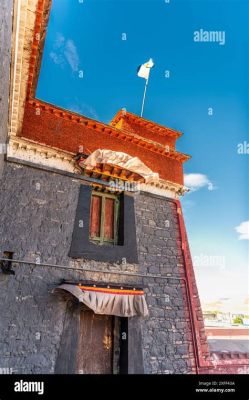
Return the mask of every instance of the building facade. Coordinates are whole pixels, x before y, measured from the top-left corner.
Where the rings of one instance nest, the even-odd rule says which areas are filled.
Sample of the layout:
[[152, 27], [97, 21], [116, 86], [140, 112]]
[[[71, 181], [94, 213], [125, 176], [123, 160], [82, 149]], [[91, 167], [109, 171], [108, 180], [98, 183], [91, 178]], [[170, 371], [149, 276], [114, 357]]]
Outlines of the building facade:
[[1, 178], [0, 203], [0, 243], [1, 259], [0, 282], [0, 366], [16, 373], [145, 373], [149, 374], [194, 373], [208, 373], [214, 368], [208, 349], [201, 310], [179, 197], [186, 191], [183, 182], [183, 164], [190, 157], [176, 151], [176, 142], [182, 133], [139, 117], [125, 110], [120, 110], [108, 125], [35, 99], [35, 92], [51, 4], [49, 0], [22, 0], [13, 4], [13, 33], [11, 39], [12, 59], [8, 58], [11, 50], [5, 52], [6, 62], [10, 64], [10, 96], [5, 99], [9, 111], [7, 147]]

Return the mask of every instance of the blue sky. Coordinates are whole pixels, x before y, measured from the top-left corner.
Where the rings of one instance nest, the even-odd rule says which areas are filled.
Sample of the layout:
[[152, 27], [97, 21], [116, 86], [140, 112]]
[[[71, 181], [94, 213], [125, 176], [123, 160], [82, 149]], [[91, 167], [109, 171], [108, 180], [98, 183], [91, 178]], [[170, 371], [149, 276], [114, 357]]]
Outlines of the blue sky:
[[[249, 235], [248, 231], [249, 219], [248, 162], [249, 154], [238, 154], [238, 145], [245, 141], [248, 145], [249, 117], [249, 24], [248, 20], [249, 4], [248, 0], [172, 0], [168, 2], [164, 0], [53, 0], [52, 8], [37, 91], [38, 98], [107, 123], [119, 109], [125, 107], [131, 112], [140, 114], [144, 80], [136, 76], [136, 67], [152, 57], [156, 65], [151, 72], [144, 112], [145, 118], [184, 132], [184, 136], [178, 142], [177, 149], [192, 156], [191, 160], [185, 164], [186, 182], [194, 189], [182, 200], [199, 290], [202, 301], [223, 298], [246, 298], [248, 291]], [[225, 42], [194, 42], [194, 31], [225, 31]], [[165, 78], [165, 71], [170, 71], [170, 78]]]

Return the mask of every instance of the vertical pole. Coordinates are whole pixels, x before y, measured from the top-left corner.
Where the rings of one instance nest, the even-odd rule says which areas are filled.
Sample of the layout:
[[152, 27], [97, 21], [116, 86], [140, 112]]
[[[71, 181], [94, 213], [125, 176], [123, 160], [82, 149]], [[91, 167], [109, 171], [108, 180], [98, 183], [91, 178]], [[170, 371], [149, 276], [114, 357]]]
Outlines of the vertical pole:
[[141, 113], [141, 117], [143, 116], [144, 106], [146, 94], [148, 83], [149, 79], [149, 75], [148, 77], [145, 84], [143, 99]]

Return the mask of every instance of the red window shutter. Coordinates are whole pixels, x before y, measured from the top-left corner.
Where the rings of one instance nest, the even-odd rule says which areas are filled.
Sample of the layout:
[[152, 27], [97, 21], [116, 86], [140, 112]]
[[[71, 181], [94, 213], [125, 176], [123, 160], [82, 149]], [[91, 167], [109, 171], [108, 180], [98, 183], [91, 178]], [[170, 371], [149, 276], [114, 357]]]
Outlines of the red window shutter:
[[90, 223], [90, 237], [100, 237], [100, 233], [101, 215], [101, 204], [102, 200], [100, 196], [92, 196], [91, 208]]
[[111, 198], [106, 198], [105, 201], [105, 214], [104, 233], [104, 238], [107, 239], [114, 239], [114, 214], [115, 200]]

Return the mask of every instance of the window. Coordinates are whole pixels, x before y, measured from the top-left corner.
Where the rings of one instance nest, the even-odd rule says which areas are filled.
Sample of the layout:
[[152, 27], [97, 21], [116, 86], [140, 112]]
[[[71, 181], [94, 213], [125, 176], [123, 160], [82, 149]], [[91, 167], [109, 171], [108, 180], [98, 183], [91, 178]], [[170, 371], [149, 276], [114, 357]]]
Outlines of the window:
[[[128, 263], [138, 264], [135, 211], [134, 198], [132, 194], [122, 192], [117, 195], [94, 191], [91, 186], [82, 184], [80, 187], [71, 245], [69, 253], [69, 257], [74, 258], [79, 258], [104, 262], [114, 263], [125, 258]], [[104, 223], [101, 228], [101, 219], [100, 210], [104, 209], [102, 199], [94, 198], [102, 195], [109, 199], [117, 200], [117, 203], [111, 202], [111, 204], [117, 204], [111, 215], [115, 214], [117, 218], [113, 218], [113, 225], [109, 225], [109, 232], [113, 229], [114, 235], [111, 235], [111, 241], [103, 241], [104, 233], [101, 241], [101, 236], [100, 231], [104, 232]], [[95, 207], [99, 208], [99, 212], [95, 212]], [[91, 207], [92, 200], [96, 204]], [[85, 222], [81, 225], [79, 221]], [[107, 203], [106, 209], [110, 202]]]
[[91, 240], [99, 244], [112, 244], [114, 245], [118, 243], [118, 239], [119, 205], [119, 197], [113, 194], [97, 192], [93, 192], [91, 199], [90, 228], [90, 240]]

